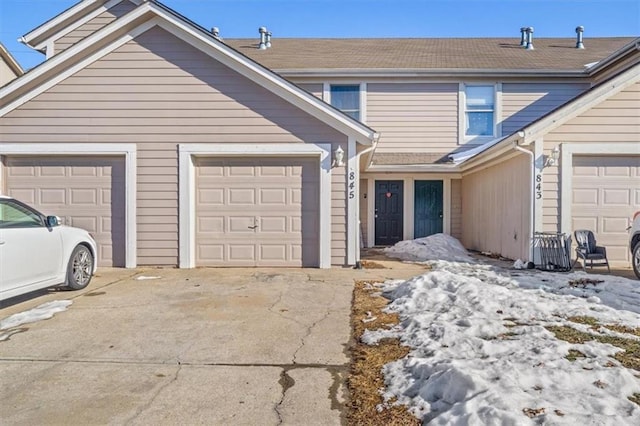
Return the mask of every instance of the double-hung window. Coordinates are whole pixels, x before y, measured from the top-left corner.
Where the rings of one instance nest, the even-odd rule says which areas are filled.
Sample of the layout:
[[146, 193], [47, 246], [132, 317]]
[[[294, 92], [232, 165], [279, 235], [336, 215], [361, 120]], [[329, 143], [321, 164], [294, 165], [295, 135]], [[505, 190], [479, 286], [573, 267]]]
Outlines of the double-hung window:
[[330, 85], [330, 104], [356, 120], [360, 120], [360, 85]]
[[495, 87], [492, 85], [465, 85], [465, 102], [464, 106], [465, 128], [465, 138], [486, 137], [495, 137]]

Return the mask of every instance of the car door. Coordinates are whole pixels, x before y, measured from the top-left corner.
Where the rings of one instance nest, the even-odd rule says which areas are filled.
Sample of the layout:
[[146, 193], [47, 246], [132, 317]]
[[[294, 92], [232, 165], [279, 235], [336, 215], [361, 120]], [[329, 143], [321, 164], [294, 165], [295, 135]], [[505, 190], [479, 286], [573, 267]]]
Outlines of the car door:
[[36, 211], [23, 204], [11, 199], [0, 199], [0, 299], [3, 294], [14, 293], [19, 289], [24, 288], [25, 292], [49, 285], [54, 278], [59, 275], [62, 267], [62, 242], [58, 227], [49, 229], [45, 225], [43, 216]]

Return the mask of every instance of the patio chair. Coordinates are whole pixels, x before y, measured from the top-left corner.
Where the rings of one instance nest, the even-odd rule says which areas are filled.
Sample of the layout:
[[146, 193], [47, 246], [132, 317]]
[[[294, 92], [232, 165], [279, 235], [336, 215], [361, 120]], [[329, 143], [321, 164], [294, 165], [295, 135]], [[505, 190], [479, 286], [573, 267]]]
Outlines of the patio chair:
[[[610, 274], [610, 269], [607, 257], [605, 246], [597, 246], [595, 237], [592, 231], [588, 230], [576, 230], [574, 233], [577, 245], [576, 250], [576, 259], [574, 262], [573, 267], [580, 259], [581, 261], [583, 270], [586, 272], [587, 261], [589, 261], [589, 265], [592, 270], [594, 266], [606, 266]], [[597, 263], [593, 264], [595, 260]]]

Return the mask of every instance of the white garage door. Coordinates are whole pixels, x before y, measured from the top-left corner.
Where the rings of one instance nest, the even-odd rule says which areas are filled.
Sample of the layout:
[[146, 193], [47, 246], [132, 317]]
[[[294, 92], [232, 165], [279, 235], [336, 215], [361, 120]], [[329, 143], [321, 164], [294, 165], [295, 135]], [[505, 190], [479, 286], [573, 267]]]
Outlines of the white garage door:
[[589, 229], [594, 231], [599, 245], [604, 245], [607, 249], [607, 254], [610, 262], [628, 266], [630, 262], [630, 255], [628, 247], [628, 234], [626, 230], [633, 213], [640, 210], [640, 156], [573, 156], [573, 175], [572, 184], [573, 188], [572, 209], [572, 229]]
[[61, 217], [64, 224], [82, 228], [90, 232], [98, 244], [98, 265], [125, 267], [125, 184], [124, 161], [122, 157], [48, 157], [26, 156], [24, 157], [6, 157], [4, 161], [6, 168], [6, 190], [9, 195], [34, 207], [47, 215], [55, 215]]
[[319, 168], [317, 159], [294, 158], [201, 158], [196, 160], [196, 265], [201, 266], [271, 266], [286, 267], [319, 266]]

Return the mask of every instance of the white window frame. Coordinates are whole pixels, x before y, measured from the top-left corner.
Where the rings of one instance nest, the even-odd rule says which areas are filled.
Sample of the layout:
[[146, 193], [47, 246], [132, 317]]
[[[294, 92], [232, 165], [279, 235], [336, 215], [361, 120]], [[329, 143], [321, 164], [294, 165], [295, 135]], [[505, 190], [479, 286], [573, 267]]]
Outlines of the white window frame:
[[331, 104], [331, 86], [359, 86], [359, 109], [359, 121], [366, 124], [367, 118], [367, 110], [366, 106], [367, 96], [366, 97], [367, 89], [367, 83], [363, 82], [334, 81], [333, 81], [329, 82], [323, 82], [323, 94], [322, 98], [326, 103]]
[[[459, 112], [458, 115], [458, 132], [459, 138], [458, 142], [460, 145], [469, 144], [482, 144], [502, 136], [501, 115], [502, 117], [502, 83], [488, 82], [459, 82], [458, 107]], [[467, 136], [466, 133], [466, 88], [473, 86], [493, 86], [494, 90], [493, 126], [493, 134], [488, 136]]]

